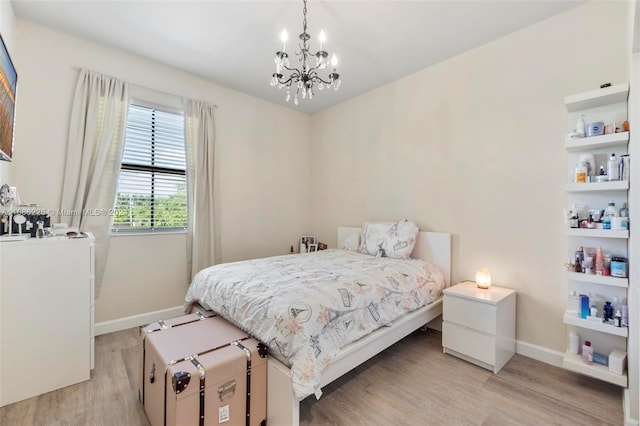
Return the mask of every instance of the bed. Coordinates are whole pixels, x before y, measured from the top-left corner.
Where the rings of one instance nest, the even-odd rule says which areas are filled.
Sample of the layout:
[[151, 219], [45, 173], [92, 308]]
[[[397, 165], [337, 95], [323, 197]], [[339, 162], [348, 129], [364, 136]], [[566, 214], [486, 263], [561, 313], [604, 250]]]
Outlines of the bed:
[[[212, 309], [268, 345], [271, 353], [268, 362], [268, 423], [280, 425], [299, 425], [299, 400], [314, 393], [319, 397], [321, 388], [440, 315], [442, 311], [440, 291], [450, 283], [450, 235], [444, 233], [418, 232], [411, 257], [428, 261], [438, 269], [411, 260], [380, 258], [339, 250], [290, 256], [283, 256], [221, 265], [203, 270], [194, 279], [185, 299], [187, 310], [195, 303]], [[359, 227], [339, 227], [338, 232], [338, 247], [363, 229]], [[266, 282], [272, 287], [267, 291], [261, 286]], [[366, 289], [358, 293], [362, 285]]]

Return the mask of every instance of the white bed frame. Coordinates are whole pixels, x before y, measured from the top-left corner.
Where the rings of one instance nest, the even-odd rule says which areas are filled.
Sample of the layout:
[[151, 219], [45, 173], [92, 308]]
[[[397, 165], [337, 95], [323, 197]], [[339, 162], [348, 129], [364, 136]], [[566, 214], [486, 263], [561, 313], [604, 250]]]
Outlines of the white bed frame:
[[[381, 328], [342, 349], [334, 360], [322, 373], [321, 387], [325, 386], [358, 366], [382, 351], [442, 314], [442, 300], [441, 298], [428, 305], [410, 313], [397, 321], [391, 326]], [[299, 403], [294, 396], [291, 381], [290, 369], [274, 357], [268, 357], [267, 424], [279, 426], [299, 426]], [[450, 286], [451, 256], [451, 239], [449, 233], [420, 232], [412, 257], [429, 261], [439, 267], [445, 276], [446, 286]], [[342, 247], [342, 242], [351, 234], [361, 232], [361, 227], [338, 227], [338, 247]]]

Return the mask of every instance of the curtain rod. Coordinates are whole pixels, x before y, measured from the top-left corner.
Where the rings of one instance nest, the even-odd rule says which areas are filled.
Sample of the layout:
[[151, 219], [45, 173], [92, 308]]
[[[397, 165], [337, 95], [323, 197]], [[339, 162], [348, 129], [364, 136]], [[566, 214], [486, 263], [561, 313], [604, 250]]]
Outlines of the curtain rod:
[[[118, 79], [127, 83], [147, 90], [151, 90], [165, 95], [174, 96], [180, 98], [187, 98], [187, 96], [177, 94], [149, 87], [136, 83], [114, 76], [101, 72], [92, 70], [85, 67], [73, 66], [72, 68], [76, 70], [84, 70], [101, 74], [108, 77]], [[194, 100], [205, 103], [205, 104], [213, 106], [214, 108], [218, 108], [218, 105], [210, 103], [211, 102], [196, 99], [192, 99]]]

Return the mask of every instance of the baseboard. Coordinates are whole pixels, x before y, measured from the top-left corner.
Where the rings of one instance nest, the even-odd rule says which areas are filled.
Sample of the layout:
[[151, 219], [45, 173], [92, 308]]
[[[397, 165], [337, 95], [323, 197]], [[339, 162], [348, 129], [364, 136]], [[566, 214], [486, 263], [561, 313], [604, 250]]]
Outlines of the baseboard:
[[145, 313], [113, 320], [96, 323], [94, 330], [96, 336], [143, 325], [163, 319], [173, 318], [184, 314], [183, 306], [169, 308]]
[[529, 343], [517, 340], [516, 343], [516, 353], [557, 367], [562, 367], [562, 364], [564, 353]]
[[629, 410], [630, 410], [630, 395], [629, 389], [624, 389], [623, 396], [623, 409], [625, 422], [624, 425], [627, 426], [638, 426], [639, 424], [638, 419], [633, 419], [630, 414]]

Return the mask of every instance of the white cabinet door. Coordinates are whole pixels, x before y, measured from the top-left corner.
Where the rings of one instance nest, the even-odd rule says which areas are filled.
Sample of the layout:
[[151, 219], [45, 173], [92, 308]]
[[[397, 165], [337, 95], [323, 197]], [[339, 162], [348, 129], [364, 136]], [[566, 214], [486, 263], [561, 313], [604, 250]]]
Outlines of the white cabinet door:
[[51, 239], [0, 243], [0, 406], [5, 405], [89, 379], [91, 362], [91, 298], [92, 294], [90, 277], [91, 253], [90, 247], [92, 243], [90, 239]]

